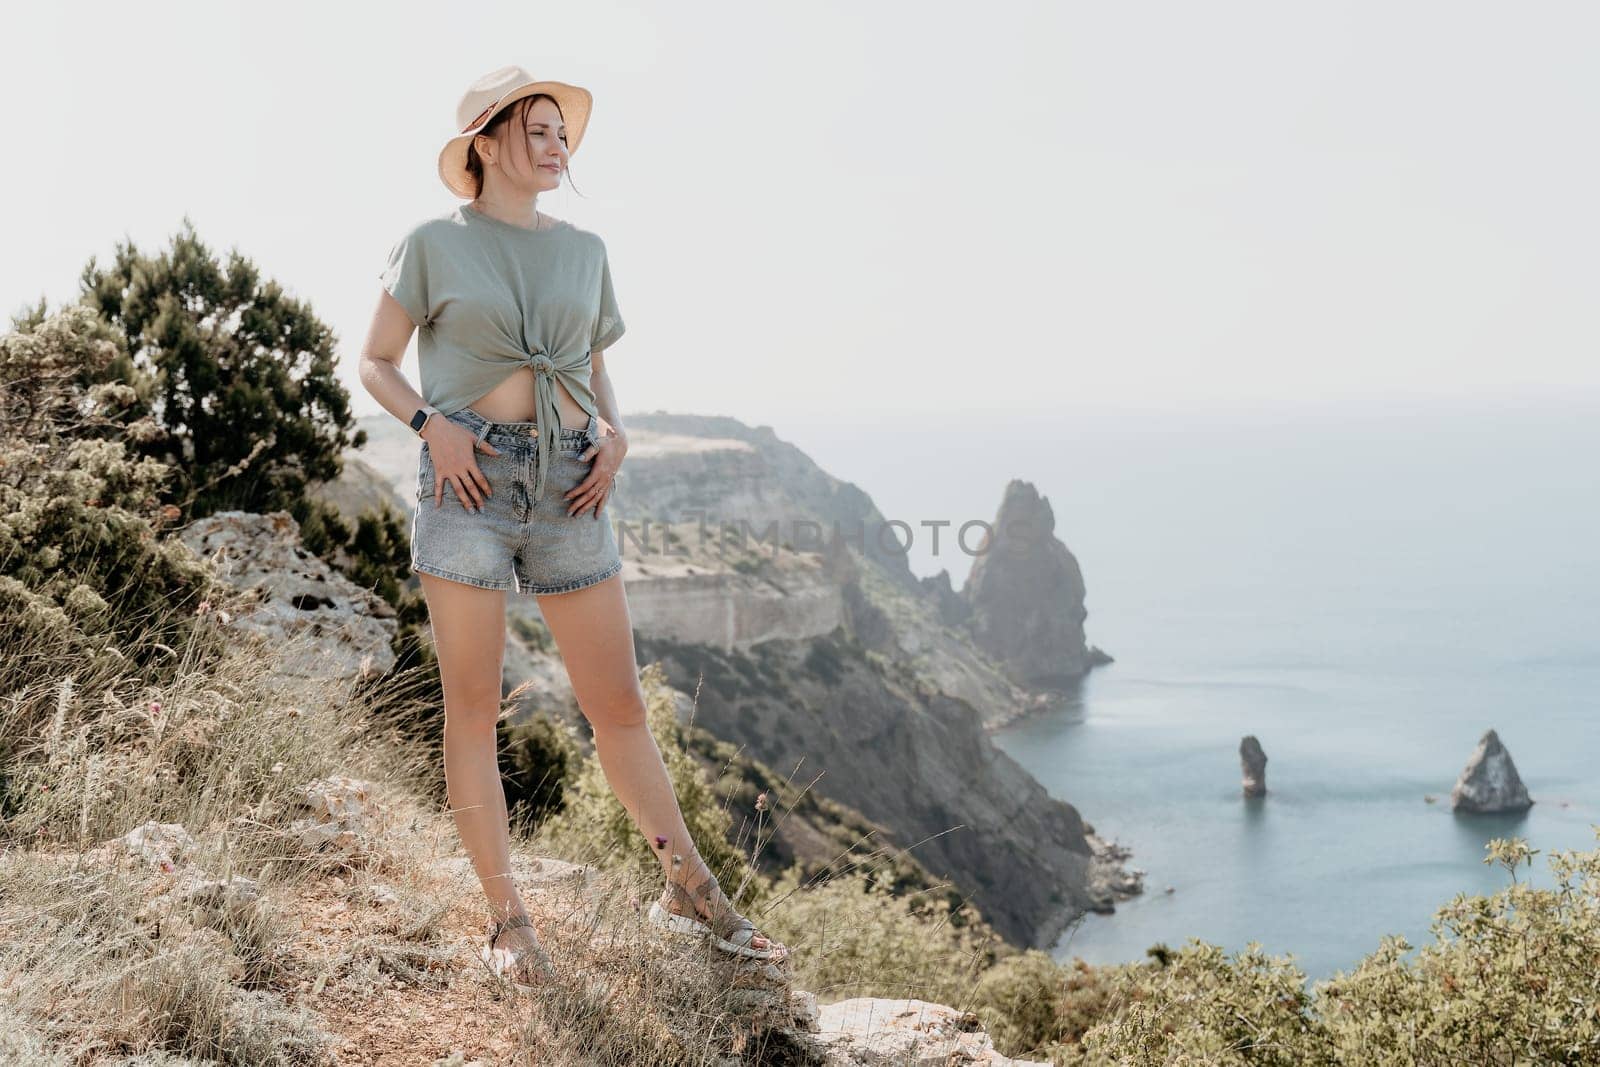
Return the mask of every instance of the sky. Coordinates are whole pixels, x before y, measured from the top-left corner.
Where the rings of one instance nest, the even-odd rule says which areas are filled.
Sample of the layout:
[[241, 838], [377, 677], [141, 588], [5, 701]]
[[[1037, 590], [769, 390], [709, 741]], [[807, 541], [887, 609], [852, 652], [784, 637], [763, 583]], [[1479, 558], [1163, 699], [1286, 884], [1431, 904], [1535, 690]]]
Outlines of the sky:
[[[186, 213], [216, 255], [235, 247], [312, 307], [340, 338], [340, 371], [360, 415], [381, 412], [355, 375], [389, 247], [411, 224], [457, 205], [434, 171], [460, 95], [477, 75], [509, 63], [592, 90], [595, 110], [566, 186], [541, 197], [540, 208], [603, 236], [628, 332], [606, 359], [622, 410], [727, 414], [753, 424], [1018, 413], [1273, 410], [1328, 403], [1384, 404], [1398, 397], [1469, 401], [1600, 396], [1600, 208], [1599, 6], [1584, 2], [1096, 3], [585, 3], [43, 4], [7, 6], [0, 125], [10, 165], [0, 169], [0, 311], [76, 298], [81, 268], [125, 238], [150, 251], [165, 247]], [[403, 367], [417, 385], [414, 346]]]

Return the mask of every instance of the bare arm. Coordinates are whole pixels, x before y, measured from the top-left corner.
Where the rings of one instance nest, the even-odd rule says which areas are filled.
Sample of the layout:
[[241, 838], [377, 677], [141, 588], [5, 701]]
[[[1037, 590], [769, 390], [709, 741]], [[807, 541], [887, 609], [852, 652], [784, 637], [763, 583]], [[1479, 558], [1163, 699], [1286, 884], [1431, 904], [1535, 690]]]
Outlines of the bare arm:
[[607, 371], [603, 350], [596, 349], [591, 354], [592, 367], [591, 386], [600, 418], [609, 425], [616, 435], [626, 443], [626, 433], [621, 421], [612, 384]]
[[[392, 415], [408, 426], [413, 414], [427, 402], [409, 383], [401, 371], [401, 363], [415, 327], [401, 303], [384, 289], [373, 315], [359, 361], [359, 379], [365, 389]], [[430, 419], [429, 432], [434, 428]]]
[[[414, 413], [427, 403], [405, 378], [400, 365], [415, 327], [402, 304], [384, 289], [374, 313], [360, 356], [358, 376], [363, 386], [385, 409], [408, 427]], [[476, 450], [498, 455], [498, 450], [486, 441], [477, 443], [474, 434], [436, 414], [428, 419], [423, 432], [433, 461], [435, 507], [442, 505], [444, 486], [451, 483], [464, 508], [470, 503], [481, 509], [484, 498], [492, 492], [475, 459]]]
[[626, 432], [621, 422], [613, 387], [607, 372], [603, 350], [591, 350], [591, 386], [599, 417], [610, 429], [610, 433], [602, 433], [597, 443], [585, 451], [584, 459], [592, 459], [590, 472], [579, 484], [565, 494], [569, 515], [592, 511], [594, 519], [599, 519], [601, 510], [614, 489], [614, 479], [628, 448]]

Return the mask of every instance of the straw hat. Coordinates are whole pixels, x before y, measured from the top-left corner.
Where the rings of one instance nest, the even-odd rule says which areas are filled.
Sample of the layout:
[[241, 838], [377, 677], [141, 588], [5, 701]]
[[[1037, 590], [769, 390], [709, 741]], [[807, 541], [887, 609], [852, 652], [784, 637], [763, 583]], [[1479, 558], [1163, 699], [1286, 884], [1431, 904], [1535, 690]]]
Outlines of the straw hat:
[[518, 100], [539, 93], [549, 94], [558, 103], [566, 127], [568, 156], [577, 152], [592, 108], [592, 94], [586, 89], [558, 81], [536, 80], [523, 67], [512, 65], [497, 69], [475, 80], [462, 97], [456, 108], [456, 128], [462, 131], [446, 143], [439, 156], [438, 169], [442, 181], [459, 197], [471, 200], [476, 194], [475, 183], [466, 166], [468, 150], [473, 138], [505, 107]]

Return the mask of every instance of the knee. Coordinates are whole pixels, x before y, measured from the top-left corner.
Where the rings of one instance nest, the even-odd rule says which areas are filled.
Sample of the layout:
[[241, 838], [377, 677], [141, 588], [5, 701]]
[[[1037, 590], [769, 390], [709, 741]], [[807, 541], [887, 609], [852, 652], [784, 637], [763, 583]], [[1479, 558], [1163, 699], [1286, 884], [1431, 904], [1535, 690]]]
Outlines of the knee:
[[641, 728], [646, 726], [648, 719], [647, 710], [642, 694], [636, 688], [632, 693], [625, 691], [608, 698], [591, 698], [580, 702], [580, 707], [595, 731]]
[[499, 717], [500, 707], [498, 695], [479, 694], [475, 697], [445, 700], [445, 729], [493, 732]]

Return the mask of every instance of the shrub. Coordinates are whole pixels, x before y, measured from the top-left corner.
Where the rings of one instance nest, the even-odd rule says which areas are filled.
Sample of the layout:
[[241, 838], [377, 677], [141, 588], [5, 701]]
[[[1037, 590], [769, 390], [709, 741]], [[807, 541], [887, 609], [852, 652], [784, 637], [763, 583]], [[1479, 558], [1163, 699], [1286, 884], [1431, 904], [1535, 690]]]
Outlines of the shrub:
[[1600, 849], [1586, 853], [1558, 852], [1550, 860], [1560, 885], [1547, 891], [1516, 881], [1516, 867], [1536, 853], [1520, 839], [1494, 839], [1487, 847], [1487, 863], [1499, 863], [1511, 873], [1512, 884], [1492, 897], [1460, 895], [1436, 911], [1431, 929], [1436, 939], [1409, 961], [1402, 957], [1411, 947], [1404, 937], [1390, 936], [1352, 971], [1303, 989], [1304, 976], [1286, 960], [1266, 957], [1254, 942], [1231, 960], [1217, 947], [1194, 939], [1159, 962], [1119, 972], [1109, 1018], [1086, 1032], [1082, 1045], [1087, 1061], [1141, 1067], [1177, 1063], [1318, 1065], [1323, 1064], [1588, 1064], [1600, 1062]]
[[502, 720], [498, 727], [500, 759], [509, 816], [515, 831], [530, 832], [548, 817], [563, 809], [569, 782], [580, 765], [582, 757], [570, 727], [543, 713], [537, 713], [514, 725]]

